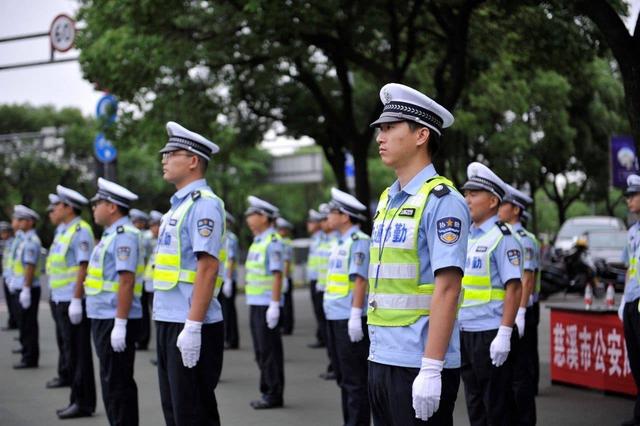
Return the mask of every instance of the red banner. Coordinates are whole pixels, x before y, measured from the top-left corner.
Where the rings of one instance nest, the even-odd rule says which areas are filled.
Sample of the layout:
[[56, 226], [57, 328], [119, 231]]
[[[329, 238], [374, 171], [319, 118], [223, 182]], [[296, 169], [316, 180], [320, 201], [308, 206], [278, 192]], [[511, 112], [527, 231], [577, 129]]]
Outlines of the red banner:
[[565, 311], [552, 308], [550, 317], [551, 377], [552, 381], [562, 382], [600, 390], [635, 395], [637, 390], [631, 374], [623, 332], [622, 324], [615, 312], [604, 314], [574, 311]]

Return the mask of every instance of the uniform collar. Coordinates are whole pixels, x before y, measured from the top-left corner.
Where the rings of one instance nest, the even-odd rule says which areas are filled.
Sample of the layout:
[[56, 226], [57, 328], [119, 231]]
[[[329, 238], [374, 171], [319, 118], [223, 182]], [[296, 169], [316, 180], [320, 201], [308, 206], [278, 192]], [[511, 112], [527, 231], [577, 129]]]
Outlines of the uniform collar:
[[496, 214], [488, 219], [479, 226], [472, 224], [471, 229], [474, 233], [478, 233], [479, 232], [482, 234], [488, 233], [498, 220], [498, 218]]
[[354, 225], [348, 229], [345, 233], [340, 235], [340, 242], [342, 242], [348, 238], [355, 233], [359, 231], [359, 229], [360, 229], [358, 225]]
[[37, 234], [35, 229], [31, 229], [31, 230], [25, 232], [23, 231], [24, 238], [25, 237], [29, 237]]
[[[413, 177], [402, 190], [404, 192], [409, 195], [413, 195], [417, 194], [420, 189], [425, 182], [433, 177], [437, 175], [434, 165], [430, 164], [424, 168]], [[389, 196], [392, 197], [401, 191], [400, 184], [397, 179], [391, 186], [389, 190]]]
[[524, 228], [521, 222], [516, 222], [516, 223], [511, 225], [512, 228], [517, 231], [517, 230], [524, 229]]
[[113, 232], [117, 229], [117, 227], [131, 224], [131, 221], [128, 216], [123, 216], [115, 222], [105, 229], [104, 234], [109, 234]]
[[82, 217], [76, 216], [73, 220], [66, 224], [61, 224], [59, 230], [61, 231], [65, 231], [75, 224], [80, 222], [81, 218]]
[[16, 230], [15, 233], [15, 237], [22, 237], [24, 235], [24, 231], [20, 230]]
[[181, 200], [194, 191], [204, 186], [208, 186], [205, 179], [199, 179], [190, 183], [176, 192], [175, 192], [170, 201], [172, 205]]
[[254, 242], [259, 242], [261, 241], [269, 235], [276, 232], [274, 227], [272, 226], [266, 229], [266, 230], [254, 237]]

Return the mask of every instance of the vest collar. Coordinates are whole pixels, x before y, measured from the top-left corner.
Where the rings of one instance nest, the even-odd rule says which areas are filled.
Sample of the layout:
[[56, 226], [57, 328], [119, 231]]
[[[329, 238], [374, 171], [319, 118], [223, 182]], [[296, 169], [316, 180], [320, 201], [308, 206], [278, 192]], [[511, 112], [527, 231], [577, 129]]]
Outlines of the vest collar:
[[429, 179], [438, 175], [433, 164], [430, 164], [424, 168], [413, 177], [401, 191], [400, 184], [397, 179], [391, 186], [389, 190], [389, 197], [392, 198], [397, 194], [402, 191], [409, 195], [416, 195], [424, 183]]
[[192, 192], [204, 186], [208, 186], [205, 179], [199, 179], [190, 183], [176, 192], [174, 194], [171, 198], [171, 204], [173, 205], [182, 200]]
[[77, 216], [68, 223], [66, 224], [61, 224], [59, 230], [60, 232], [64, 232], [81, 221], [81, 217]]

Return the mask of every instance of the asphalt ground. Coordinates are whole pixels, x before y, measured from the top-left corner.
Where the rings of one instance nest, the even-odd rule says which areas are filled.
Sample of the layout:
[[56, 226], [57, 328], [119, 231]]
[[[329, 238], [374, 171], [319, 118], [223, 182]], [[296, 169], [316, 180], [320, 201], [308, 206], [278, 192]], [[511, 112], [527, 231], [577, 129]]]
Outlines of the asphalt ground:
[[[324, 349], [310, 349], [306, 345], [313, 341], [315, 326], [307, 288], [300, 288], [295, 291], [296, 324], [293, 336], [284, 336], [285, 358], [285, 406], [281, 409], [256, 411], [249, 407], [249, 401], [258, 397], [258, 370], [253, 357], [248, 325], [248, 312], [242, 296], [237, 299], [241, 340], [239, 350], [226, 351], [221, 379], [216, 393], [223, 424], [240, 426], [301, 425], [341, 425], [339, 389], [334, 382], [319, 379], [318, 374], [324, 371], [327, 361]], [[13, 339], [17, 332], [0, 332], [0, 426], [68, 424], [75, 426], [108, 425], [100, 393], [97, 410], [93, 417], [62, 421], [58, 420], [54, 410], [68, 405], [69, 388], [45, 389], [45, 382], [56, 375], [57, 353], [53, 324], [48, 303], [41, 303], [39, 314], [41, 355], [39, 369], [13, 370], [11, 366], [20, 359], [10, 351], [19, 344]], [[631, 416], [634, 401], [623, 397], [605, 395], [599, 392], [551, 384], [549, 377], [549, 312], [543, 306], [541, 310], [540, 339], [541, 370], [540, 393], [537, 399], [538, 425], [615, 425]], [[139, 351], [136, 355], [135, 378], [137, 382], [141, 425], [163, 425], [156, 369], [148, 361], [154, 356], [155, 346], [152, 342], [151, 351]], [[456, 405], [454, 420], [456, 425], [468, 425], [463, 388], [461, 384]], [[0, 305], [0, 324], [6, 324], [6, 306], [3, 301]], [[94, 362], [97, 388], [99, 393], [98, 364], [97, 358]], [[555, 303], [566, 301], [560, 295], [550, 300]], [[578, 296], [570, 296], [566, 302], [579, 302]]]

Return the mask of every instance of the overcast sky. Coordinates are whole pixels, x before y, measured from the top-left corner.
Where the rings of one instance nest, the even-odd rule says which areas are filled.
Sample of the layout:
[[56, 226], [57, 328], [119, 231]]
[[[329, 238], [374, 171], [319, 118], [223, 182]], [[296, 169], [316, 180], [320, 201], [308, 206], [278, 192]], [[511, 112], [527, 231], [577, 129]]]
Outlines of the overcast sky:
[[[103, 93], [95, 91], [90, 83], [84, 80], [78, 63], [74, 62], [0, 71], [0, 103], [29, 103], [33, 105], [53, 104], [58, 107], [69, 106], [79, 107], [85, 114], [94, 114], [96, 103]], [[77, 2], [73, 0], [0, 0], [0, 38], [32, 33], [47, 32], [54, 17], [62, 12], [73, 16], [77, 8]], [[0, 64], [4, 65], [23, 62], [46, 60], [49, 56], [49, 42], [47, 36], [35, 39], [17, 42], [0, 43]], [[632, 11], [631, 16], [636, 17], [640, 6], [640, 0], [632, 0]], [[64, 54], [56, 53], [57, 58], [77, 56], [78, 51], [72, 51]], [[626, 23], [631, 29], [636, 21]]]

